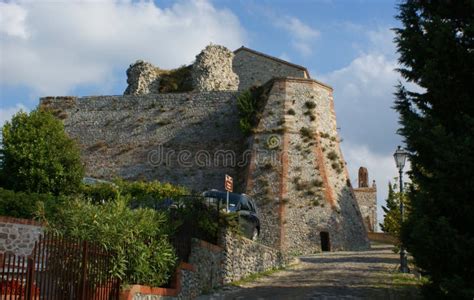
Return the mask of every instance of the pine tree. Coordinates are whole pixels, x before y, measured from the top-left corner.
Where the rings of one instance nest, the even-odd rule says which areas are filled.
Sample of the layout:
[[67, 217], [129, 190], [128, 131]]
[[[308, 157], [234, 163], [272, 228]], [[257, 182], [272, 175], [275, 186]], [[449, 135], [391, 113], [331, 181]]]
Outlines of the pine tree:
[[394, 187], [389, 181], [388, 186], [388, 196], [386, 200], [386, 206], [382, 206], [384, 213], [384, 221], [380, 225], [382, 231], [398, 237], [400, 225], [399, 194], [394, 191]]
[[473, 299], [474, 293], [474, 99], [474, 1], [424, 1], [408, 0], [399, 6], [398, 18], [403, 28], [395, 29], [399, 60], [402, 67], [399, 71], [406, 80], [421, 87], [409, 90], [401, 84], [396, 94], [397, 98], [395, 106], [400, 115], [400, 133], [404, 138], [410, 157], [412, 170], [410, 174], [413, 185], [407, 193], [413, 208], [402, 229], [402, 240], [420, 268], [427, 274], [431, 284], [425, 289], [426, 296], [432, 298]]

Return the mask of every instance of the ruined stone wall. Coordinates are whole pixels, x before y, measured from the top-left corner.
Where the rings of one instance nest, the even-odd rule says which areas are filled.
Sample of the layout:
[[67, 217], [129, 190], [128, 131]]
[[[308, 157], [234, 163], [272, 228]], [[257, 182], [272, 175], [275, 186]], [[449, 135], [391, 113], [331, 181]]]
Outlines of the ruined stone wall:
[[239, 79], [237, 75], [233, 72], [232, 67], [234, 53], [222, 46], [214, 45], [208, 45], [201, 53], [196, 56], [196, 60], [192, 69], [193, 85], [195, 90], [200, 91], [225, 91], [232, 90], [234, 91], [238, 89]]
[[351, 188], [347, 172], [340, 148], [333, 105], [332, 89], [313, 80], [303, 79], [287, 79], [276, 79], [270, 94], [262, 118], [253, 136], [252, 155], [247, 186], [247, 193], [254, 195], [263, 215], [261, 237], [263, 242], [274, 247], [279, 247], [293, 253], [309, 253], [321, 251], [320, 232], [328, 232], [330, 237], [331, 250], [347, 250], [364, 249], [368, 247], [368, 241], [362, 218]]
[[259, 86], [266, 83], [266, 82], [275, 77], [292, 77], [305, 78], [305, 72], [301, 69], [257, 54], [246, 50], [236, 51], [233, 61], [233, 70], [238, 75], [240, 83], [238, 89], [241, 90], [245, 90], [253, 86]]
[[375, 232], [377, 227], [377, 200], [376, 196], [377, 192], [376, 188], [370, 188], [360, 188], [354, 189], [354, 192], [362, 215], [366, 229], [370, 232]]
[[159, 93], [159, 69], [149, 63], [139, 60], [134, 63], [135, 64], [130, 65], [126, 72], [127, 76], [127, 83], [128, 85], [124, 93], [126, 95], [135, 95], [152, 94]]
[[238, 162], [242, 162], [245, 145], [245, 139], [239, 128], [239, 119], [236, 105], [235, 92], [194, 93], [114, 96], [84, 97], [80, 98], [70, 97], [50, 97], [41, 99], [41, 105], [50, 108], [63, 119], [67, 133], [79, 143], [83, 160], [86, 166], [86, 176], [109, 179], [119, 176], [128, 179], [153, 179], [182, 185], [197, 191], [214, 188], [223, 189], [224, 175], [229, 174], [235, 178], [235, 188], [237, 192], [242, 191], [243, 182]]

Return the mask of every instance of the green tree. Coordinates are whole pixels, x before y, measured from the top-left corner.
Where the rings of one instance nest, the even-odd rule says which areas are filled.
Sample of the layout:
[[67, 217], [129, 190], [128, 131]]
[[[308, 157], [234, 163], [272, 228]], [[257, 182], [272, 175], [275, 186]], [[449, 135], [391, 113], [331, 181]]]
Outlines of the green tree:
[[388, 185], [388, 196], [386, 200], [386, 206], [382, 206], [384, 213], [384, 221], [380, 225], [382, 231], [393, 235], [398, 237], [400, 226], [400, 222], [401, 216], [400, 218], [399, 201], [399, 193], [396, 193], [394, 189], [397, 187], [389, 182]]
[[38, 108], [28, 114], [21, 111], [13, 116], [12, 120], [5, 123], [2, 129], [3, 138], [1, 151], [2, 158], [0, 170], [1, 183], [5, 188], [20, 191], [39, 193], [65, 194], [75, 191], [78, 187], [84, 174], [83, 167], [80, 160], [80, 153], [74, 141], [66, 135], [62, 122], [54, 117], [51, 113]]
[[410, 174], [413, 185], [408, 192], [412, 207], [412, 211], [402, 228], [402, 239], [418, 265], [428, 276], [430, 283], [425, 289], [426, 296], [432, 298], [472, 299], [474, 295], [474, 189], [474, 26], [474, 1], [422, 1], [408, 0], [399, 6], [398, 18], [402, 24], [401, 28], [395, 29], [399, 60], [402, 66], [399, 71], [408, 82], [416, 84], [421, 88], [408, 90], [405, 86], [399, 84], [395, 107], [400, 115], [401, 128], [399, 132], [404, 137], [410, 156], [412, 170]]
[[[399, 242], [401, 238], [400, 235], [401, 221], [400, 204], [400, 200], [402, 200], [404, 204], [404, 215], [407, 219], [411, 211], [411, 207], [410, 200], [406, 195], [407, 194], [402, 194], [397, 190], [398, 188], [397, 184], [391, 184], [389, 181], [388, 188], [388, 196], [386, 200], [386, 206], [381, 206], [385, 214], [384, 217], [384, 221], [380, 225], [382, 231], [391, 235], [397, 239], [394, 250], [396, 252], [398, 252], [400, 248], [400, 244]], [[395, 178], [396, 181], [399, 178]]]

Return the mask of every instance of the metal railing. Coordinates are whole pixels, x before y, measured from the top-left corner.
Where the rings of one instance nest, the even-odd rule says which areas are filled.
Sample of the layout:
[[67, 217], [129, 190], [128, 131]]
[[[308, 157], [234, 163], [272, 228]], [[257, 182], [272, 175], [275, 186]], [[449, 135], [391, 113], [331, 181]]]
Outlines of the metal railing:
[[120, 287], [120, 279], [111, 275], [113, 255], [97, 245], [83, 241], [65, 239], [52, 234], [46, 234], [35, 243], [32, 253], [28, 258], [11, 254], [5, 254], [0, 262], [1, 282], [0, 280], [1, 299], [59, 299], [64, 300], [69, 299], [73, 300], [100, 299], [119, 299]]

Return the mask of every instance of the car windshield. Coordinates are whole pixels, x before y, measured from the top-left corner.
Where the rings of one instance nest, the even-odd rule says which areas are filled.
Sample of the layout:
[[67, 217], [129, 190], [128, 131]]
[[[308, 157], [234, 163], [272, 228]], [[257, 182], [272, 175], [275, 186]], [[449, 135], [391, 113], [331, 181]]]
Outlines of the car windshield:
[[[204, 192], [203, 196], [210, 205], [215, 205], [224, 208], [226, 205], [227, 194], [226, 192], [218, 191], [207, 191], [209, 192]], [[229, 193], [229, 210], [231, 211], [235, 211], [237, 210], [237, 206], [240, 200], [243, 196], [239, 194], [233, 193]]]

